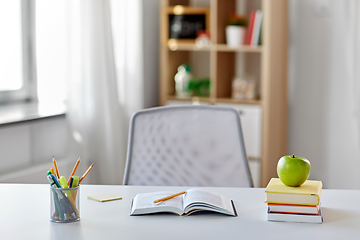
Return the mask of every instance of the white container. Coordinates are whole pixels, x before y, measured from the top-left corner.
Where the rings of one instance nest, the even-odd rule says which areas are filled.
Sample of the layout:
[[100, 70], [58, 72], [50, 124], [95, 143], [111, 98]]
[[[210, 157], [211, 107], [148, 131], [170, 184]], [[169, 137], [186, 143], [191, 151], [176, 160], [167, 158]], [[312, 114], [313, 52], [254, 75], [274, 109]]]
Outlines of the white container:
[[189, 81], [190, 81], [192, 77], [189, 66], [183, 64], [179, 66], [177, 70], [179, 71], [174, 75], [175, 85], [176, 96], [181, 97], [190, 97], [191, 95], [191, 93], [189, 91]]
[[235, 47], [243, 45], [245, 41], [246, 28], [244, 27], [230, 25], [226, 27], [226, 37], [227, 45], [231, 47]]

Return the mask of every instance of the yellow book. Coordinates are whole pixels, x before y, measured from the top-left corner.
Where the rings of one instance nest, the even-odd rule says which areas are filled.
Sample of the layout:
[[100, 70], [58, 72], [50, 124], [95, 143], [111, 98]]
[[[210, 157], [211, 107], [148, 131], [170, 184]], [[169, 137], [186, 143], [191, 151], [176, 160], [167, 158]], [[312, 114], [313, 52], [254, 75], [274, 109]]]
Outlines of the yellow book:
[[267, 196], [265, 202], [268, 203], [289, 204], [298, 205], [319, 205], [320, 201], [322, 186], [322, 181], [307, 180], [304, 184], [299, 187], [290, 187], [283, 184], [279, 178], [272, 178], [266, 187], [265, 192]]

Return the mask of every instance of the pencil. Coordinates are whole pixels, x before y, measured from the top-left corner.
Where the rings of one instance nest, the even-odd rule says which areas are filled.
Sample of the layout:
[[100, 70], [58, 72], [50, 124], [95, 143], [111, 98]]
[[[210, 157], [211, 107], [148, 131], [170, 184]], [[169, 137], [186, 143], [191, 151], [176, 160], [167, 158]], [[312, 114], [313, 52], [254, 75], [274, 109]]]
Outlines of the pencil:
[[68, 182], [68, 186], [70, 186], [71, 177], [74, 176], [75, 173], [80, 162], [81, 158], [81, 156], [77, 161], [69, 177]]
[[56, 176], [59, 180], [60, 176], [57, 165], [55, 158], [53, 156], [53, 162], [55, 170]]
[[158, 203], [159, 202], [168, 200], [183, 194], [186, 194], [186, 191], [184, 191], [179, 193], [178, 193], [165, 197], [154, 201], [154, 203]]
[[79, 183], [79, 185], [82, 181], [90, 171], [93, 167], [95, 163], [93, 163], [86, 171], [81, 178], [80, 177]]

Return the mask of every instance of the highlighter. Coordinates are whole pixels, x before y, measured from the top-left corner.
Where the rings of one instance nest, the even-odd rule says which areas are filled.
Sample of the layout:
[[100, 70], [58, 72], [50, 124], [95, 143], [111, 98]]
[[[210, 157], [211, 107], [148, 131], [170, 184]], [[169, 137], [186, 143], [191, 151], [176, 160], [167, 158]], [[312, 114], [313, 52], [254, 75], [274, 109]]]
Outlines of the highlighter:
[[73, 176], [72, 179], [73, 179], [71, 187], [78, 187], [79, 183], [79, 181], [80, 177], [78, 176]]
[[61, 184], [62, 188], [68, 188], [68, 185], [66, 180], [64, 176], [61, 176], [59, 180], [60, 182], [60, 186]]

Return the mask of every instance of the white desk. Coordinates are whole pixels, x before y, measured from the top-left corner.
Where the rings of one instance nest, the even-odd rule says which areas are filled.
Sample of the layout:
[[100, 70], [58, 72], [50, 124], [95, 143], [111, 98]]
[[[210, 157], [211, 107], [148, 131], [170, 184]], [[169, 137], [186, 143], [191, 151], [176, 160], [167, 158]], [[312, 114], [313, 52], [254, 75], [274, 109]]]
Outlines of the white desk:
[[[179, 191], [188, 189], [183, 187], [142, 187], [87, 185], [81, 186], [81, 205], [80, 209], [81, 221], [74, 223], [54, 223], [49, 220], [49, 211], [50, 200], [49, 185], [15, 184], [0, 184], [0, 239], [48, 239], [75, 240], [136, 239], [160, 240], [191, 239], [214, 239], [218, 240], [227, 239], [302, 239], [360, 239], [360, 191], [350, 190], [323, 190], [322, 199], [324, 223], [319, 224], [266, 222], [266, 205], [264, 201], [265, 196], [264, 189], [216, 188], [207, 188], [205, 189], [223, 194], [233, 199], [239, 216], [234, 218], [217, 214], [209, 214], [186, 216], [180, 216], [169, 214], [164, 214], [141, 216], [129, 216], [129, 212], [131, 200], [137, 193], [165, 190], [172, 190]], [[122, 200], [102, 203], [87, 199], [87, 195], [111, 193], [124, 197]]]

